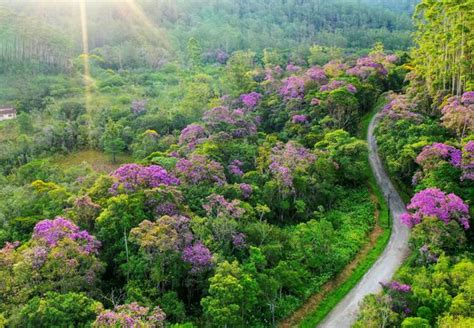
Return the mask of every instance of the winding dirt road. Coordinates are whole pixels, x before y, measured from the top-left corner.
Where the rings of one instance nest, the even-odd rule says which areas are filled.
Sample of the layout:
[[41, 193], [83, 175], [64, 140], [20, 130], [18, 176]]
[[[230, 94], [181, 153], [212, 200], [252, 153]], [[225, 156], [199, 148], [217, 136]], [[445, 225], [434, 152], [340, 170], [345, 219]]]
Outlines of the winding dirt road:
[[408, 245], [409, 229], [399, 221], [400, 215], [405, 212], [405, 205], [398, 193], [394, 187], [385, 171], [379, 156], [376, 142], [373, 133], [378, 121], [378, 115], [375, 115], [370, 123], [368, 131], [367, 139], [369, 150], [369, 159], [372, 170], [376, 178], [377, 183], [380, 187], [389, 205], [392, 218], [392, 233], [389, 242], [384, 251], [379, 258], [359, 282], [328, 315], [323, 322], [317, 326], [321, 328], [342, 328], [351, 327], [356, 319], [360, 303], [366, 295], [379, 292], [381, 289], [379, 282], [385, 282], [390, 280], [395, 272], [400, 267], [408, 252]]

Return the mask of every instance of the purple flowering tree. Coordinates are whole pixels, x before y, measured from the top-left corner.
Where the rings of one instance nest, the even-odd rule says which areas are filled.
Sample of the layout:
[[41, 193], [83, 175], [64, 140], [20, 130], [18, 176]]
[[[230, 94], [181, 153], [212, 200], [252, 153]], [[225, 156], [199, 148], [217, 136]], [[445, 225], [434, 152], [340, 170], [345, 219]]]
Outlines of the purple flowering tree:
[[241, 109], [231, 110], [229, 107], [221, 106], [220, 107], [216, 107], [205, 112], [203, 119], [206, 125], [207, 130], [211, 132], [211, 133], [224, 132], [229, 134], [236, 138], [240, 138], [255, 135], [257, 131], [257, 128], [254, 120]]
[[182, 145], [188, 145], [189, 150], [190, 149], [194, 149], [197, 144], [206, 138], [206, 134], [205, 129], [201, 126], [197, 124], [191, 124], [182, 130], [179, 139], [179, 144]]
[[392, 310], [398, 313], [403, 313], [407, 314], [411, 312], [410, 306], [411, 286], [406, 284], [401, 283], [397, 281], [393, 281], [386, 283], [380, 283], [385, 291], [390, 297], [390, 303]]
[[327, 84], [320, 87], [320, 91], [323, 92], [327, 92], [335, 90], [341, 88], [346, 85], [346, 83], [345, 81], [337, 80], [332, 80], [331, 82]]
[[175, 172], [184, 182], [189, 184], [206, 183], [215, 183], [219, 185], [225, 184], [226, 180], [223, 167], [221, 164], [202, 155], [192, 154], [188, 159], [184, 158], [179, 160], [176, 165]]
[[313, 66], [306, 71], [305, 74], [309, 79], [318, 83], [318, 84], [322, 84], [326, 82], [327, 82], [327, 77], [325, 72], [321, 67], [317, 66]]
[[433, 143], [433, 144], [425, 146], [421, 152], [416, 159], [416, 163], [423, 167], [424, 169], [428, 169], [438, 166], [439, 162], [443, 160], [448, 162], [454, 167], [458, 168], [461, 165], [462, 151], [454, 147], [441, 143]]
[[157, 165], [144, 166], [137, 164], [125, 164], [120, 167], [111, 174], [115, 181], [110, 190], [111, 193], [117, 193], [118, 191], [133, 192], [139, 189], [147, 189], [170, 185], [177, 185], [181, 182], [177, 178], [170, 174], [163, 168]]
[[299, 66], [295, 65], [291, 63], [289, 63], [286, 67], [286, 71], [292, 73], [298, 72], [301, 71], [302, 68]]
[[[38, 222], [34, 228], [32, 239], [21, 248], [17, 248], [19, 243], [8, 243], [4, 248], [0, 249], [0, 274], [5, 283], [10, 283], [15, 290], [16, 295], [27, 298], [32, 295], [37, 295], [49, 291], [56, 291], [64, 293], [90, 290], [94, 288], [97, 280], [103, 271], [104, 265], [96, 258], [100, 243], [86, 231], [80, 230], [75, 224], [64, 218], [58, 217], [53, 220], [45, 220]], [[0, 286], [0, 298], [4, 299], [12, 297], [4, 294], [5, 288]], [[13, 293], [8, 287], [7, 294]]]
[[99, 328], [113, 327], [134, 328], [140, 327], [155, 328], [159, 328], [164, 327], [164, 324], [166, 316], [162, 309], [158, 306], [150, 310], [148, 307], [144, 307], [135, 302], [129, 304], [116, 306], [113, 311], [111, 310], [106, 310], [100, 313], [92, 326]]
[[308, 122], [308, 117], [305, 115], [293, 115], [292, 118], [292, 123], [297, 124], [303, 124]]
[[469, 213], [469, 206], [463, 202], [461, 198], [452, 193], [451, 194], [447, 194], [436, 188], [429, 188], [415, 194], [411, 200], [407, 207], [408, 213], [402, 214], [401, 218], [402, 222], [410, 227], [412, 227], [422, 222], [425, 217], [434, 217], [442, 221], [446, 224], [453, 220], [457, 221], [464, 229], [468, 229], [470, 216]]
[[248, 199], [251, 195], [253, 191], [253, 189], [251, 185], [250, 184], [242, 183], [239, 186], [240, 191], [242, 192], [242, 196], [244, 199]]
[[101, 243], [94, 237], [84, 230], [80, 230], [80, 228], [70, 221], [62, 217], [57, 217], [52, 220], [43, 220], [37, 223], [33, 231], [32, 239], [37, 241], [41, 244], [45, 244], [49, 248], [57, 246], [58, 242], [66, 238], [73, 240], [78, 243], [85, 253], [88, 254], [92, 253], [97, 254]]
[[242, 166], [245, 164], [241, 161], [236, 159], [235, 161], [234, 159], [228, 167], [229, 172], [234, 175], [239, 177], [243, 176], [244, 172], [243, 173]]
[[183, 251], [182, 257], [183, 261], [191, 265], [192, 269], [191, 270], [192, 273], [199, 273], [204, 271], [212, 267], [213, 263], [213, 258], [212, 254], [209, 249], [205, 246], [200, 241], [186, 247]]
[[295, 99], [303, 99], [304, 97], [305, 85], [305, 79], [301, 77], [295, 76], [291, 76], [283, 80], [282, 85], [282, 86], [279, 91], [280, 95], [286, 100]]
[[260, 101], [262, 97], [263, 96], [259, 93], [255, 92], [253, 92], [246, 94], [242, 94], [240, 97], [240, 99], [245, 106], [249, 109], [251, 110], [255, 108]]
[[285, 144], [279, 143], [271, 150], [269, 170], [278, 183], [280, 188], [280, 192], [283, 193], [291, 192], [293, 189], [293, 178], [296, 171], [305, 172], [309, 167], [316, 160], [316, 156], [307, 149], [292, 141]]

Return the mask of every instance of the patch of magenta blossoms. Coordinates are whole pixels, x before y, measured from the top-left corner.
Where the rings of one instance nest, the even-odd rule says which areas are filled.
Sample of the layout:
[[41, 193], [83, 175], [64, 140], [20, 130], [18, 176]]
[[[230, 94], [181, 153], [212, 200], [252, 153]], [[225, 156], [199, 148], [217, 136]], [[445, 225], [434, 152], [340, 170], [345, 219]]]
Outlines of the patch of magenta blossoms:
[[57, 217], [53, 220], [43, 220], [37, 223], [33, 231], [32, 239], [43, 241], [49, 247], [55, 247], [59, 241], [65, 238], [68, 238], [75, 241], [80, 244], [84, 252], [88, 254], [93, 253], [97, 253], [101, 243], [93, 236], [84, 230], [80, 230], [80, 228], [70, 221], [62, 217]]
[[413, 112], [415, 109], [415, 105], [410, 101], [406, 95], [391, 94], [388, 98], [389, 103], [384, 106], [382, 110], [380, 115], [385, 118], [386, 117], [395, 122], [402, 119], [407, 120], [413, 121], [419, 123], [423, 120], [422, 116], [420, 114]]
[[165, 185], [179, 185], [180, 181], [177, 178], [170, 174], [163, 167], [156, 165], [144, 166], [137, 164], [125, 164], [120, 167], [111, 174], [111, 175], [116, 181], [110, 189], [110, 193], [116, 193], [120, 189], [130, 192], [143, 188], [145, 189], [150, 188], [154, 188]]
[[289, 63], [286, 67], [286, 71], [289, 72], [293, 73], [301, 71], [301, 67], [293, 64], [291, 63]]
[[463, 172], [461, 178], [461, 180], [473, 180], [474, 182], [474, 141], [469, 141], [464, 145], [463, 150], [461, 167]]
[[270, 157], [271, 162], [269, 166], [269, 170], [282, 187], [286, 189], [293, 189], [293, 175], [296, 170], [303, 172], [316, 160], [316, 156], [304, 147], [292, 141], [285, 144], [283, 143], [278, 143], [272, 150]]
[[326, 74], [322, 68], [317, 66], [313, 66], [307, 70], [305, 74], [310, 80], [315, 81], [319, 83], [324, 83], [327, 79], [327, 78]]
[[354, 94], [357, 93], [357, 88], [352, 84], [348, 84], [346, 87], [349, 92]]
[[111, 310], [106, 310], [99, 314], [92, 326], [95, 327], [111, 327], [134, 328], [142, 327], [153, 328], [159, 328], [163, 327], [166, 316], [160, 307], [156, 307], [151, 310], [149, 308], [141, 306], [135, 302], [129, 304], [116, 306], [113, 311]]
[[[366, 79], [370, 76], [379, 74], [377, 75], [385, 76], [388, 72], [382, 61], [384, 61], [385, 57], [377, 58], [379, 56], [371, 55], [366, 57], [362, 57], [358, 59], [356, 65], [346, 71], [346, 74], [356, 76], [362, 79]], [[390, 57], [391, 60], [395, 58]]]
[[408, 212], [401, 215], [402, 222], [410, 227], [412, 227], [422, 222], [423, 218], [428, 217], [435, 217], [447, 224], [448, 223], [453, 220], [457, 221], [465, 229], [469, 229], [469, 206], [464, 203], [462, 199], [453, 193], [447, 194], [436, 188], [428, 188], [414, 195], [407, 207]]
[[182, 130], [179, 139], [179, 145], [183, 145], [187, 144], [190, 149], [193, 149], [199, 141], [204, 139], [206, 137], [206, 133], [203, 127], [197, 124], [190, 124]]
[[474, 92], [465, 92], [461, 97], [457, 96], [452, 97], [448, 99], [447, 103], [442, 109], [442, 124], [447, 128], [455, 131], [458, 136], [462, 138], [466, 135], [474, 131]]
[[305, 85], [305, 81], [303, 78], [296, 76], [291, 76], [286, 79], [283, 80], [283, 84], [279, 91], [280, 95], [286, 100], [295, 99], [303, 99], [304, 97]]
[[220, 185], [224, 184], [226, 181], [223, 167], [221, 164], [202, 155], [193, 154], [187, 159], [180, 159], [177, 163], [175, 168], [176, 172], [182, 179], [188, 183], [194, 184], [204, 182], [216, 183]]
[[297, 124], [303, 124], [308, 122], [308, 119], [306, 115], [294, 115], [292, 118], [292, 123]]
[[228, 107], [224, 106], [220, 106], [209, 110], [204, 113], [203, 119], [206, 124], [207, 130], [213, 133], [222, 132], [230, 133], [233, 137], [238, 138], [255, 135], [257, 132], [257, 128], [254, 121], [240, 109], [232, 110]]
[[244, 172], [242, 170], [243, 162], [239, 160], [233, 160], [229, 166], [228, 167], [230, 173], [232, 174], [240, 177], [243, 176]]
[[211, 195], [207, 197], [208, 202], [202, 206], [205, 211], [206, 211], [208, 216], [221, 217], [231, 217], [237, 219], [242, 217], [246, 210], [240, 207], [240, 200], [235, 199], [230, 202], [226, 200], [224, 196], [215, 194], [211, 194]]
[[239, 185], [239, 189], [240, 189], [242, 193], [242, 197], [245, 199], [249, 198], [251, 195], [253, 191], [253, 189], [251, 185], [250, 184], [242, 183]]
[[246, 94], [242, 94], [240, 97], [240, 99], [245, 106], [250, 109], [252, 109], [256, 107], [260, 100], [261, 100], [262, 96], [260, 93], [254, 92], [253, 92]]
[[406, 284], [403, 284], [395, 280], [388, 283], [381, 283], [381, 285], [385, 288], [395, 291], [403, 293], [407, 293], [411, 291], [411, 286]]
[[191, 272], [196, 273], [204, 271], [212, 266], [212, 261], [213, 257], [211, 251], [199, 241], [193, 244], [186, 247], [183, 251], [182, 258], [185, 262], [190, 264], [192, 267]]
[[237, 248], [241, 248], [245, 247], [246, 243], [246, 235], [243, 233], [237, 233], [232, 236], [232, 242], [233, 246]]
[[449, 162], [452, 166], [456, 167], [460, 167], [461, 164], [462, 154], [461, 150], [451, 146], [441, 143], [433, 143], [433, 144], [425, 146], [416, 159], [416, 163], [417, 163], [425, 168], [435, 167], [441, 159]]

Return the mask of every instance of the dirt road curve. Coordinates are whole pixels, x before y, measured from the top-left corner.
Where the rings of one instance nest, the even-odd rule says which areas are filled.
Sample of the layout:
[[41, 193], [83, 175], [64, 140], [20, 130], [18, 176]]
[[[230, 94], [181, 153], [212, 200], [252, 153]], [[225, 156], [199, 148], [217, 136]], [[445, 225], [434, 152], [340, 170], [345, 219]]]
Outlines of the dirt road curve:
[[402, 263], [408, 252], [408, 228], [400, 222], [399, 217], [406, 210], [402, 200], [392, 184], [384, 169], [377, 151], [377, 146], [373, 133], [378, 120], [376, 114], [369, 125], [367, 140], [369, 148], [369, 158], [370, 164], [376, 178], [377, 182], [384, 194], [386, 199], [389, 204], [392, 216], [392, 233], [388, 244], [386, 248], [379, 258], [364, 276], [361, 280], [346, 296], [328, 315], [325, 319], [318, 327], [323, 328], [343, 328], [350, 327], [356, 320], [359, 304], [366, 295], [376, 293], [381, 290], [380, 282], [385, 282], [391, 279], [393, 275]]

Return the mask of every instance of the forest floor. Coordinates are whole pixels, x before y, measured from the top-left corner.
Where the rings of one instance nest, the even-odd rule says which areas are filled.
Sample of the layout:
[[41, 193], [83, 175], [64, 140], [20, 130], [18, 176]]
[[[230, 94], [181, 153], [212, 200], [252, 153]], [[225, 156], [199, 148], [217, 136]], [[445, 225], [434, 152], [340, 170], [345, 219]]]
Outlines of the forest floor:
[[314, 312], [325, 298], [332, 292], [344, 284], [353, 274], [356, 268], [365, 260], [366, 260], [370, 252], [375, 246], [379, 237], [383, 234], [384, 230], [381, 226], [379, 221], [380, 215], [380, 207], [378, 203], [378, 198], [371, 188], [369, 188], [372, 202], [376, 205], [374, 213], [375, 223], [374, 228], [368, 236], [368, 241], [349, 264], [346, 265], [345, 268], [332, 279], [324, 284], [317, 293], [310, 297], [301, 308], [291, 315], [293, 316], [286, 319], [279, 324], [279, 328], [284, 328], [297, 327], [309, 314]]
[[59, 156], [54, 159], [54, 162], [60, 166], [65, 168], [77, 165], [81, 165], [85, 162], [91, 166], [94, 171], [101, 173], [109, 173], [117, 168], [122, 164], [132, 162], [133, 160], [130, 156], [124, 155], [118, 155], [115, 163], [113, 163], [110, 156], [102, 152], [95, 150], [84, 150], [76, 152], [63, 156]]

